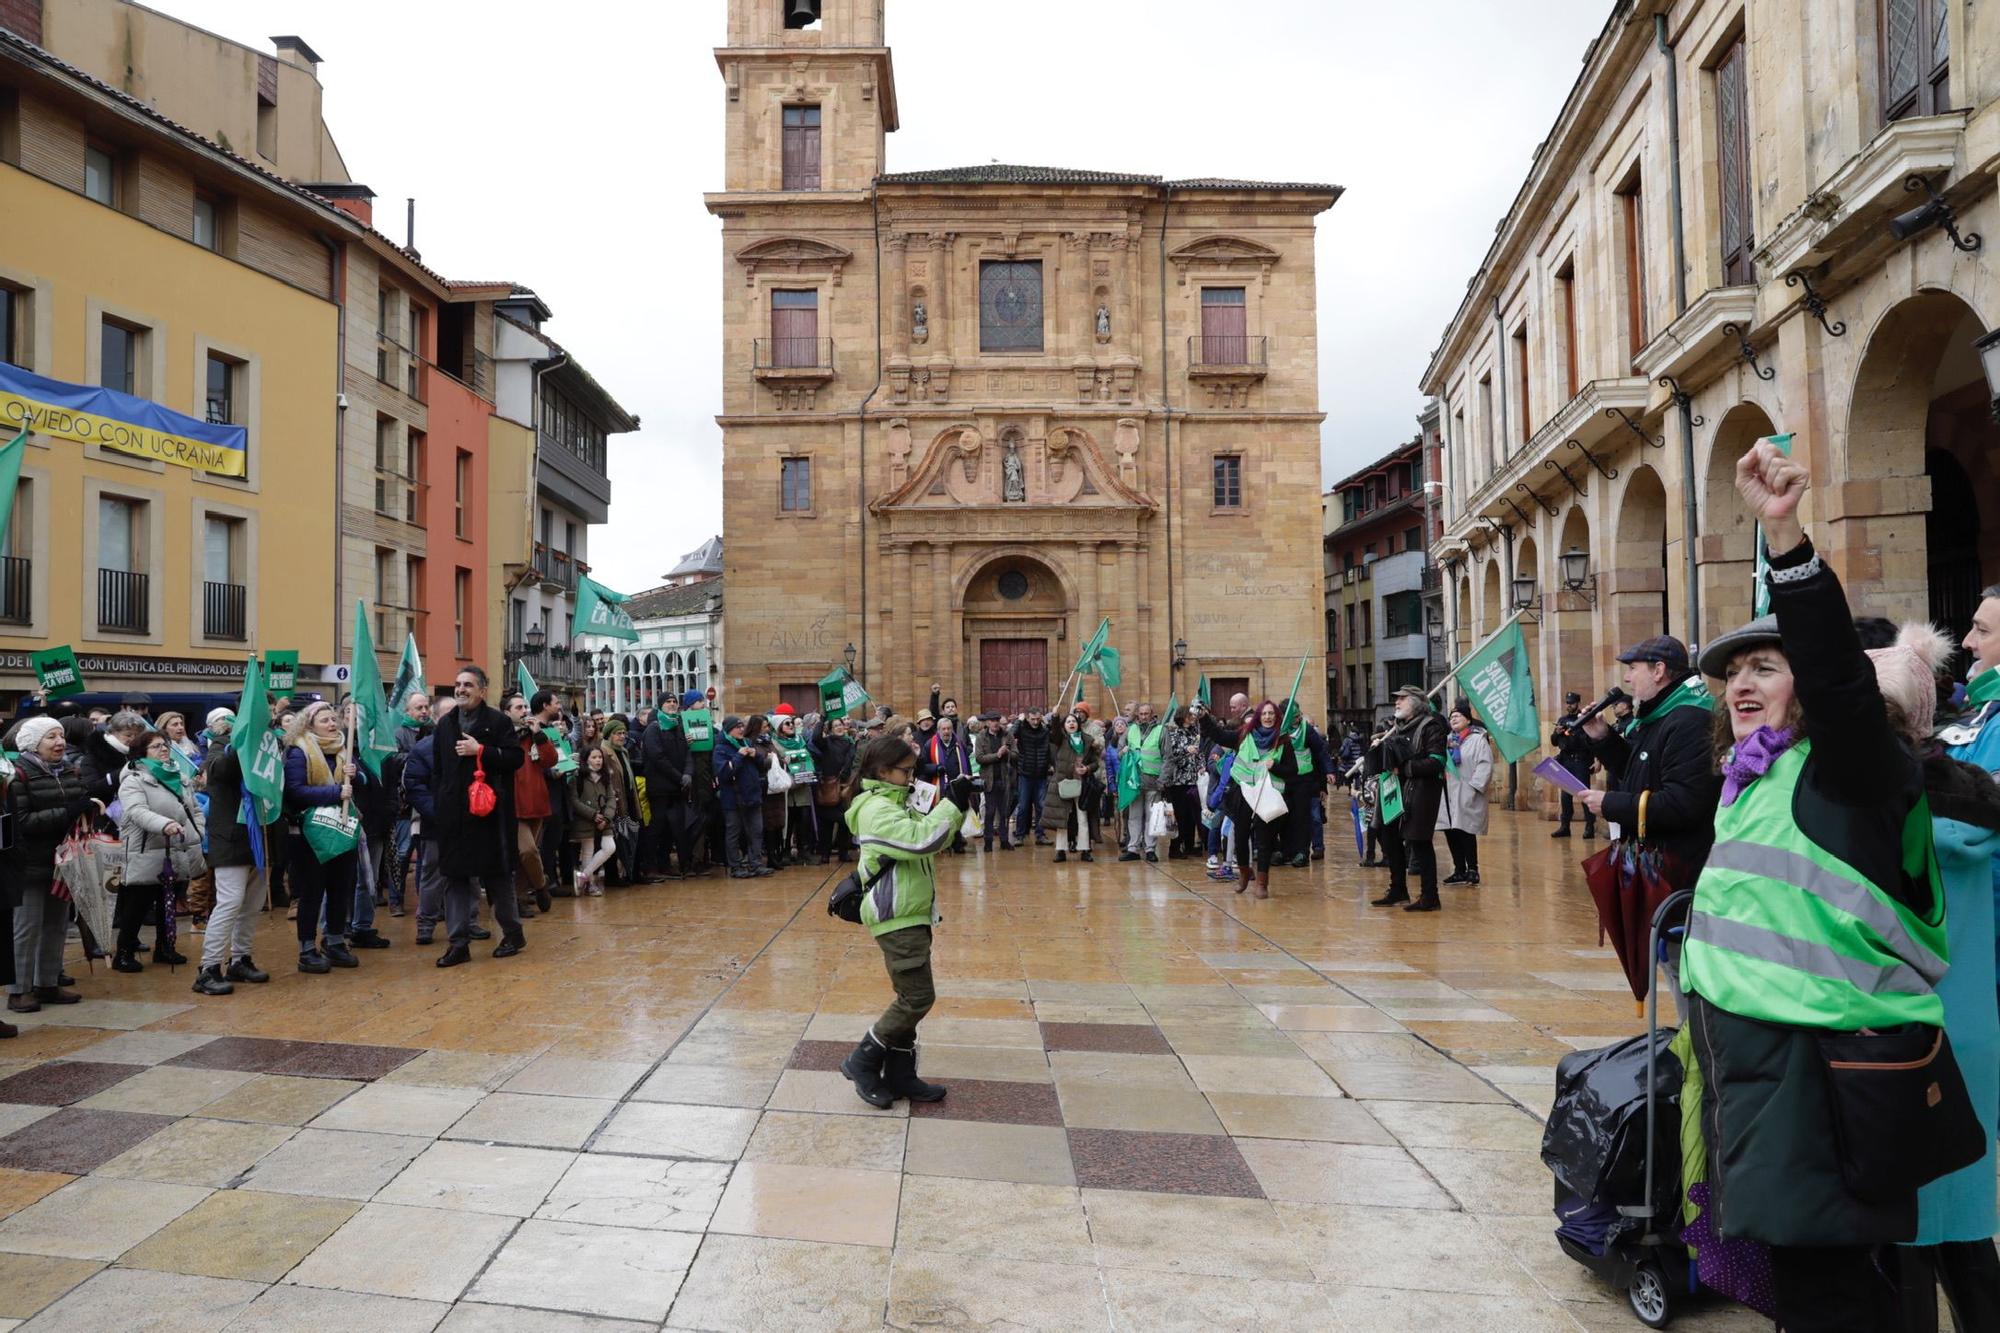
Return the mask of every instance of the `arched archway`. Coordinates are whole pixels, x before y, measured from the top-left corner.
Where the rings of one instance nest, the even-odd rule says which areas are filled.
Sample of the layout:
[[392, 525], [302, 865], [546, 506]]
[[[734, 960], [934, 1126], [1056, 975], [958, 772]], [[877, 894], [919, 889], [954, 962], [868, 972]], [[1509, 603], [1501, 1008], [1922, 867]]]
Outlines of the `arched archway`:
[[1612, 568], [1600, 575], [1600, 590], [1608, 604], [1615, 642], [1605, 646], [1607, 667], [1619, 649], [1655, 635], [1670, 633], [1668, 608], [1666, 542], [1668, 510], [1666, 492], [1659, 475], [1647, 464], [1633, 464], [1619, 504], [1610, 549]]
[[1706, 642], [1752, 618], [1756, 527], [1746, 514], [1735, 486], [1735, 466], [1759, 438], [1778, 433], [1767, 412], [1757, 403], [1741, 402], [1730, 409], [1718, 424], [1704, 463], [1700, 496], [1700, 535], [1696, 550], [1701, 593], [1701, 639]]
[[[1025, 547], [1011, 547], [990, 553], [965, 569], [952, 593], [960, 617], [970, 670], [966, 689], [979, 700], [978, 711], [1016, 712], [1046, 708], [1062, 682], [1053, 675], [1069, 665], [1055, 662], [1055, 644], [1072, 606], [1071, 588], [1067, 574]], [[1136, 694], [1141, 673], [1137, 652], [1126, 671]]]
[[[2000, 576], [2000, 482], [1993, 459], [2000, 450], [2000, 429], [1990, 417], [1988, 393], [1973, 344], [1987, 324], [1965, 300], [1947, 291], [1922, 291], [1889, 309], [1871, 332], [1855, 380], [1838, 458], [1846, 464], [1842, 479], [1879, 479], [1877, 512], [1846, 514], [1830, 526], [1828, 552], [1856, 606], [1894, 616], [1921, 605], [1955, 636], [1968, 624], [1979, 586]], [[1965, 541], [1967, 521], [1977, 518], [1979, 536]]]
[[[1476, 640], [1483, 639], [1497, 630], [1502, 618], [1501, 609], [1505, 602], [1504, 574], [1498, 548], [1491, 548], [1488, 552], [1482, 577], [1482, 590]], [[1468, 652], [1475, 645], [1470, 643], [1464, 646]]]
[[[1554, 606], [1555, 582], [1542, 566], [1540, 547], [1534, 536], [1524, 533], [1516, 544], [1514, 552], [1515, 579], [1532, 579], [1542, 608]], [[1536, 689], [1538, 710], [1545, 709], [1547, 672], [1542, 659], [1542, 632], [1541, 613], [1537, 611], [1521, 618], [1521, 627], [1531, 674]], [[1512, 615], [1515, 609], [1513, 590], [1509, 587], [1505, 613]], [[1526, 760], [1531, 764], [1534, 760], [1531, 754]]]
[[1553, 616], [1544, 618], [1554, 624], [1556, 640], [1551, 660], [1552, 678], [1543, 684], [1544, 721], [1560, 716], [1562, 699], [1569, 691], [1593, 698], [1597, 692], [1594, 644], [1594, 624], [1588, 588], [1574, 593], [1563, 588], [1563, 556], [1571, 551], [1583, 552], [1602, 586], [1603, 562], [1593, 548], [1589, 517], [1581, 504], [1572, 504], [1564, 514], [1559, 538], [1550, 560], [1554, 588], [1544, 592], [1544, 605], [1556, 607]]
[[1475, 613], [1473, 597], [1473, 583], [1469, 572], [1462, 572], [1457, 582], [1458, 596], [1453, 640], [1449, 656], [1454, 664], [1472, 647], [1474, 639]]

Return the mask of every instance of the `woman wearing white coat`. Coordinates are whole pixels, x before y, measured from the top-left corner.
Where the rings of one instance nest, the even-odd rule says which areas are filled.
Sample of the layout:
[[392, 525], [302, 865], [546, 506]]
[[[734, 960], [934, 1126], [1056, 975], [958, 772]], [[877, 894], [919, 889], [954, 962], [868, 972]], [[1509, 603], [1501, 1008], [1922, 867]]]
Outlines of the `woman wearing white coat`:
[[1456, 703], [1448, 717], [1449, 729], [1445, 803], [1440, 822], [1453, 863], [1453, 873], [1441, 882], [1447, 884], [1477, 885], [1480, 881], [1477, 839], [1486, 832], [1488, 820], [1488, 790], [1493, 774], [1493, 752], [1486, 732], [1477, 725], [1470, 704], [1462, 700]]
[[133, 757], [124, 771], [119, 786], [120, 817], [119, 829], [125, 852], [123, 879], [114, 912], [117, 938], [113, 969], [124, 973], [144, 970], [136, 958], [140, 931], [149, 909], [157, 906], [160, 916], [153, 961], [173, 965], [189, 961], [173, 948], [174, 893], [166, 886], [176, 881], [185, 888], [186, 878], [173, 863], [174, 853], [200, 852], [204, 822], [193, 796], [193, 784], [172, 756], [172, 742], [160, 732], [148, 732], [132, 747]]

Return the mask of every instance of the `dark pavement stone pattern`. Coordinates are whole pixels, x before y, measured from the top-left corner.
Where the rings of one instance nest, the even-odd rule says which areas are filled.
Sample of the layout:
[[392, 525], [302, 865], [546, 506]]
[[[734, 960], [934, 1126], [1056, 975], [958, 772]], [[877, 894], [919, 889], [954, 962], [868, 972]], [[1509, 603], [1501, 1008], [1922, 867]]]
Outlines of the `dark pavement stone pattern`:
[[86, 1174], [174, 1123], [180, 1117], [68, 1107], [58, 1111], [0, 1139], [0, 1166], [22, 1170]]
[[49, 1062], [0, 1080], [0, 1102], [62, 1107], [92, 1096], [141, 1072], [140, 1066], [82, 1061]]
[[1231, 1138], [1225, 1135], [1180, 1134], [1074, 1128], [1067, 1130], [1078, 1187], [1259, 1199], [1267, 1196]]
[[1155, 1025], [1143, 1024], [1041, 1023], [1044, 1049], [1058, 1051], [1173, 1055], [1175, 1050]]
[[947, 1082], [948, 1094], [944, 1101], [930, 1103], [910, 1102], [912, 1116], [1009, 1124], [1060, 1127], [1063, 1123], [1056, 1090], [1052, 1084], [1045, 1084], [960, 1078]]

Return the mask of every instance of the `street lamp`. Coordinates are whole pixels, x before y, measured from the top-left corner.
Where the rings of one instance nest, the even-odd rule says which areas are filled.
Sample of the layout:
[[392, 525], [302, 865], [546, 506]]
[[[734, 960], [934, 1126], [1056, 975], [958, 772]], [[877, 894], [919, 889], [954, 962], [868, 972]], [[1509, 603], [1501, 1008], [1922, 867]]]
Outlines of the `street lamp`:
[[546, 631], [537, 623], [530, 626], [524, 633], [523, 640], [525, 647], [531, 652], [538, 652], [545, 646], [547, 639]]
[[1973, 344], [1979, 356], [1988, 385], [1995, 420], [2000, 422], [2000, 328], [1987, 333]]
[[596, 667], [599, 674], [608, 677], [613, 672], [615, 661], [613, 650], [607, 644], [601, 646], [596, 655]]
[[1512, 580], [1513, 605], [1515, 610], [1525, 610], [1533, 606], [1536, 599], [1536, 581], [1532, 575], [1521, 575]]
[[1188, 647], [1185, 639], [1177, 638], [1172, 645], [1172, 668], [1177, 670], [1186, 666]]
[[852, 674], [857, 656], [857, 651], [854, 643], [850, 641], [845, 646], [843, 650], [843, 660], [848, 673]]
[[1433, 605], [1425, 607], [1427, 635], [1431, 642], [1442, 644], [1444, 637], [1444, 627], [1442, 614], [1439, 608]]
[[1589, 559], [1587, 553], [1575, 546], [1571, 546], [1560, 558], [1563, 585], [1565, 589], [1574, 592], [1583, 590], [1589, 580]]

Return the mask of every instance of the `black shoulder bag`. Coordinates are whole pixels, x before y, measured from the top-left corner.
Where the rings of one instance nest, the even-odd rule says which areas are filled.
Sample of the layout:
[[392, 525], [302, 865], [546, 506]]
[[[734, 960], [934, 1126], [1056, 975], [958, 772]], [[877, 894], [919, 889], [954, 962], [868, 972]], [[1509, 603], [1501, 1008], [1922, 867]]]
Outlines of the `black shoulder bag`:
[[827, 910], [829, 915], [857, 925], [861, 922], [861, 908], [864, 897], [893, 866], [893, 859], [884, 857], [875, 873], [864, 882], [860, 878], [859, 866], [836, 884], [828, 899]]

